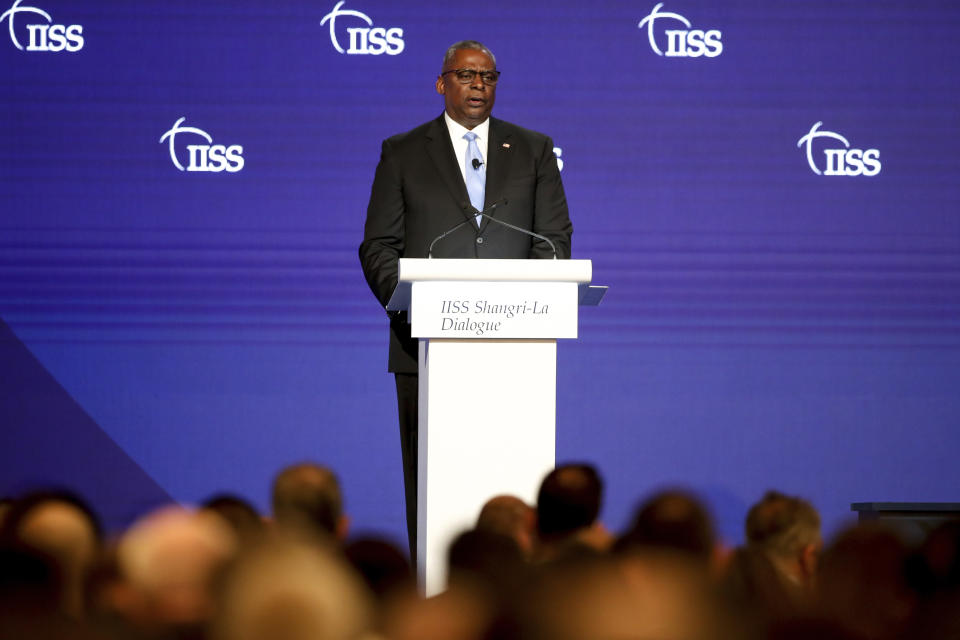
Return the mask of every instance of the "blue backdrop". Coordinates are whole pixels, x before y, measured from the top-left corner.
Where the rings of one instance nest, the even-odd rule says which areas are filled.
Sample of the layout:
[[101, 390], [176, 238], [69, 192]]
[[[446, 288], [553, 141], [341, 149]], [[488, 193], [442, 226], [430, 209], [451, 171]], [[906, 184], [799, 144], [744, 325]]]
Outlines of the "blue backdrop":
[[198, 501], [221, 489], [243, 494], [265, 509], [271, 476], [282, 465], [307, 457], [327, 462], [341, 474], [355, 527], [403, 535], [402, 491], [393, 379], [386, 372], [386, 318], [363, 281], [356, 253], [381, 140], [439, 115], [443, 103], [432, 87], [446, 46], [462, 38], [480, 39], [495, 52], [502, 75], [495, 115], [554, 137], [574, 224], [574, 257], [593, 259], [595, 281], [612, 287], [602, 306], [581, 314], [581, 338], [560, 345], [558, 460], [585, 459], [598, 463], [608, 482], [605, 521], [622, 527], [639, 496], [667, 483], [689, 485], [709, 498], [726, 538], [737, 541], [745, 509], [770, 486], [811, 497], [832, 529], [848, 516], [852, 501], [958, 499], [960, 433], [960, 64], [960, 4], [942, 1], [729, 1], [406, 3], [366, 0], [156, 2], [16, 0], [0, 20], [0, 493], [12, 494], [38, 484], [69, 484], [87, 495], [114, 528], [162, 500]]

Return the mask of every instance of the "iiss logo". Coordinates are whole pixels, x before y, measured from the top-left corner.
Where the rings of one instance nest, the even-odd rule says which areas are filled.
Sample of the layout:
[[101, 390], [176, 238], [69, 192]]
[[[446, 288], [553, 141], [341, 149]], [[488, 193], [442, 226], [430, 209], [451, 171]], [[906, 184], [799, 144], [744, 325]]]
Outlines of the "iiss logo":
[[[244, 168], [243, 147], [240, 145], [228, 145], [213, 144], [213, 138], [199, 127], [181, 126], [186, 117], [181, 117], [174, 123], [173, 127], [162, 135], [159, 142], [169, 141], [170, 156], [173, 163], [180, 171], [203, 172], [217, 172], [226, 171], [230, 173], [237, 173]], [[179, 134], [197, 136], [205, 140], [207, 144], [186, 144], [188, 155], [188, 164], [185, 168], [177, 156], [175, 139]]]
[[[809, 132], [798, 140], [797, 147], [806, 146], [806, 152], [808, 163], [812, 171], [817, 175], [838, 176], [875, 176], [881, 171], [880, 152], [877, 148], [864, 150], [852, 147], [845, 137], [835, 132], [820, 130], [823, 121], [819, 121], [812, 126]], [[842, 147], [825, 148], [823, 151], [826, 158], [824, 170], [822, 172], [815, 162], [813, 144], [815, 139], [828, 139], [841, 143]]]
[[[389, 55], [399, 55], [404, 49], [403, 32], [402, 28], [394, 28], [373, 27], [373, 22], [371, 18], [362, 12], [340, 8], [345, 4], [345, 0], [340, 0], [334, 7], [332, 11], [322, 18], [320, 25], [329, 24], [330, 38], [335, 49], [339, 52], [353, 55], [360, 54], [379, 55], [385, 53]], [[349, 37], [349, 47], [345, 51], [337, 37], [336, 24], [338, 17], [358, 19], [365, 23], [367, 27], [347, 27], [346, 31]]]
[[[32, 52], [59, 52], [63, 51], [76, 52], [84, 47], [84, 39], [82, 35], [83, 27], [77, 24], [67, 25], [54, 23], [51, 15], [42, 9], [37, 7], [21, 5], [24, 0], [15, 0], [12, 6], [0, 15], [0, 22], [7, 19], [10, 37], [16, 49]], [[15, 19], [18, 15], [22, 17], [27, 34], [27, 43], [26, 48], [18, 37], [15, 27]], [[43, 19], [46, 22], [31, 22], [29, 21]]]
[[[657, 55], [671, 57], [680, 57], [695, 58], [703, 56], [712, 58], [718, 56], [722, 53], [723, 47], [721, 30], [711, 29], [706, 31], [699, 29], [692, 29], [692, 23], [685, 17], [676, 13], [659, 11], [665, 4], [661, 2], [656, 4], [650, 14], [643, 18], [638, 25], [639, 29], [647, 28], [648, 37], [651, 48]], [[664, 29], [667, 47], [665, 53], [658, 45], [656, 36], [655, 25], [659, 20], [659, 27], [668, 22], [683, 24], [684, 29]]]

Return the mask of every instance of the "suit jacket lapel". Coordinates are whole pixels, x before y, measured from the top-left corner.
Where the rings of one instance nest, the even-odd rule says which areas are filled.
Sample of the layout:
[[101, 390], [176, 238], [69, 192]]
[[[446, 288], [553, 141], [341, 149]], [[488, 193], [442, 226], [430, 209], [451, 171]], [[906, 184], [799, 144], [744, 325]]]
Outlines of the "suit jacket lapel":
[[[510, 144], [511, 133], [505, 129], [502, 122], [491, 117], [486, 162], [487, 168], [485, 190], [485, 200], [484, 207], [488, 208], [502, 197], [507, 178], [510, 174], [510, 168], [512, 157]], [[481, 232], [485, 230], [486, 226], [490, 223], [489, 219], [484, 218], [480, 227]]]
[[427, 131], [426, 150], [443, 182], [460, 208], [461, 212], [465, 219], [472, 220], [473, 217], [466, 208], [461, 205], [470, 201], [462, 175], [460, 171], [443, 115], [439, 117]]

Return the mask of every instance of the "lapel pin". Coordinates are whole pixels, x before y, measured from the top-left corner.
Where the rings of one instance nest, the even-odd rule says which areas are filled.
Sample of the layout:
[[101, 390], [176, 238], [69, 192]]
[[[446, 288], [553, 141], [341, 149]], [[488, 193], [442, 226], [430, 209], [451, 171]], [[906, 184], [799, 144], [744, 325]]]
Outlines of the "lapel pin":
[[503, 148], [508, 149], [510, 148], [510, 144], [508, 143], [503, 143], [502, 146]]

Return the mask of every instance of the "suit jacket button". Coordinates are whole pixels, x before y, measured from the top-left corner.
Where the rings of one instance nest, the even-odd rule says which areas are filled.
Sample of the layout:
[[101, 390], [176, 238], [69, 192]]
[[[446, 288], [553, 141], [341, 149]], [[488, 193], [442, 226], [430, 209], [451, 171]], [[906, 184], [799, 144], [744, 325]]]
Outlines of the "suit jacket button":
[[476, 243], [478, 244], [482, 244], [484, 242], [484, 238], [482, 237], [477, 237], [476, 239]]

